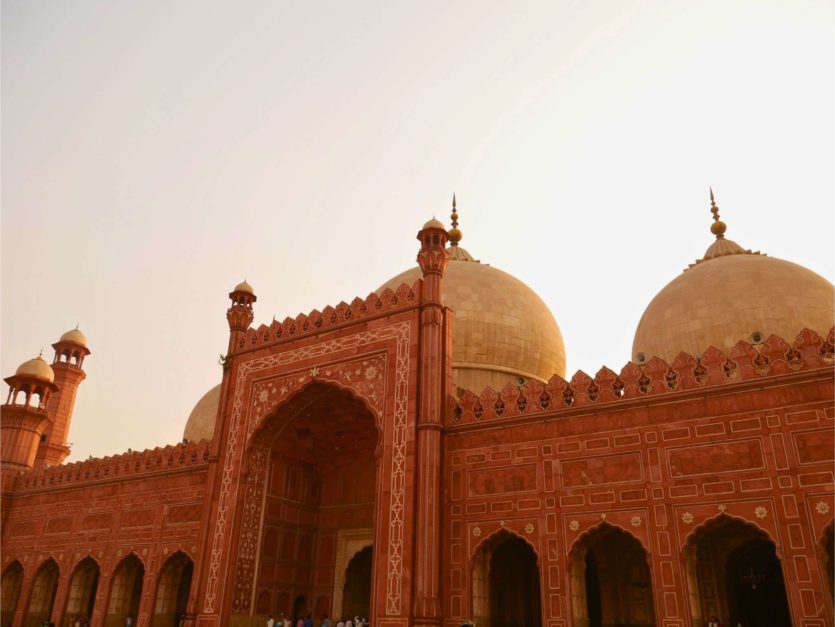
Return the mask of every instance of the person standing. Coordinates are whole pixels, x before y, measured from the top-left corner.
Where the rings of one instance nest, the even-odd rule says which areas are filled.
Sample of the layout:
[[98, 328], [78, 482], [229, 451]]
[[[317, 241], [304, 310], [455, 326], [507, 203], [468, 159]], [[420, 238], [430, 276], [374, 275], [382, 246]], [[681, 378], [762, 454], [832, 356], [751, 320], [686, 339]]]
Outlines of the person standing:
[[331, 627], [331, 622], [329, 619], [327, 614], [323, 614], [321, 622], [321, 627]]
[[708, 623], [708, 627], [722, 627], [721, 623], [719, 621], [717, 615], [712, 615]]
[[276, 623], [272, 614], [270, 614], [267, 623], [267, 627], [275, 627], [275, 623]]

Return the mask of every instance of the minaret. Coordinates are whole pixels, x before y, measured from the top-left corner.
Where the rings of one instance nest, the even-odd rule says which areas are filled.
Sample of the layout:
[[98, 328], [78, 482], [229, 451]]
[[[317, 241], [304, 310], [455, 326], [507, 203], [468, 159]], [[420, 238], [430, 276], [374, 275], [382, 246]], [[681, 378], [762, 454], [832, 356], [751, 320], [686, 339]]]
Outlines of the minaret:
[[450, 330], [441, 299], [443, 274], [450, 260], [450, 253], [446, 247], [448, 235], [442, 223], [432, 218], [417, 235], [421, 245], [417, 260], [423, 275], [422, 306], [420, 325], [420, 347], [417, 434], [417, 492], [415, 522], [416, 541], [415, 546], [414, 602], [413, 606], [414, 624], [438, 626], [441, 622], [440, 556], [441, 544], [441, 440], [443, 404], [450, 371], [447, 365]]
[[52, 346], [55, 352], [52, 368], [55, 374], [55, 383], [59, 388], [57, 393], [53, 395], [47, 407], [47, 411], [50, 421], [45, 433], [46, 438], [39, 447], [36, 458], [36, 466], [61, 464], [71, 451], [66, 443], [78, 387], [87, 376], [82, 368], [85, 357], [90, 354], [84, 334], [77, 327], [65, 333]]
[[252, 323], [254, 318], [253, 309], [252, 305], [257, 300], [252, 287], [245, 281], [237, 285], [228, 295], [232, 303], [227, 312], [227, 319], [230, 330], [230, 334], [229, 347], [227, 357], [235, 352], [237, 348], [237, 340], [242, 333], [245, 333]]
[[0, 408], [0, 465], [5, 469], [21, 470], [33, 468], [38, 449], [49, 423], [47, 408], [51, 397], [58, 389], [54, 382], [55, 374], [47, 362], [40, 356], [25, 362], [18, 367], [14, 375], [4, 379], [9, 386], [9, 394], [5, 403]]

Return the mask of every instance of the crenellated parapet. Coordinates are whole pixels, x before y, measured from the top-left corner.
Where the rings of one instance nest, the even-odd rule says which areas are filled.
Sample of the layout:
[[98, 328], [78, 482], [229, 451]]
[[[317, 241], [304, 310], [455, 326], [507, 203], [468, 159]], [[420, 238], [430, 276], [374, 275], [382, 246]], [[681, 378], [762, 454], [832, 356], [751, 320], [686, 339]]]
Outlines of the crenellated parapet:
[[235, 347], [237, 352], [293, 340], [355, 323], [360, 320], [389, 314], [415, 306], [420, 302], [419, 282], [412, 285], [402, 284], [394, 291], [387, 289], [380, 294], [371, 293], [365, 299], [355, 298], [350, 304], [343, 301], [334, 307], [328, 306], [321, 311], [314, 310], [307, 314], [300, 314], [293, 318], [287, 318], [283, 321], [274, 320], [270, 325], [262, 324], [256, 328], [249, 328], [239, 338]]
[[743, 341], [738, 342], [728, 356], [713, 346], [697, 357], [681, 352], [671, 365], [656, 356], [641, 365], [630, 361], [618, 374], [606, 367], [601, 368], [593, 378], [579, 370], [569, 382], [555, 374], [546, 384], [532, 379], [521, 386], [509, 384], [499, 391], [488, 387], [478, 395], [466, 389], [459, 398], [448, 397], [446, 425], [453, 426], [554, 412], [664, 394], [674, 394], [696, 389], [720, 386], [777, 375], [832, 366], [835, 352], [835, 327], [824, 337], [809, 329], [804, 329], [791, 344], [779, 337], [771, 336], [761, 344], [756, 345]]
[[71, 463], [62, 465], [38, 468], [30, 471], [23, 471], [17, 476], [14, 488], [17, 492], [38, 489], [76, 485], [93, 482], [130, 478], [157, 473], [168, 473], [175, 470], [208, 465], [210, 457], [210, 442], [204, 440], [199, 442], [171, 445]]

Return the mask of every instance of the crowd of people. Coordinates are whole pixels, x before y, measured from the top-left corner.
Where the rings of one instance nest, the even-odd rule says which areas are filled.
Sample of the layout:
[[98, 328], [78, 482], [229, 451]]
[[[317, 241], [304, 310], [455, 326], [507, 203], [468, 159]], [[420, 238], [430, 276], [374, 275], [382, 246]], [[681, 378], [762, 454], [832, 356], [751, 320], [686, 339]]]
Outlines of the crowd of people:
[[[318, 627], [369, 627], [369, 622], [367, 618], [358, 616], [341, 618], [334, 626], [327, 614], [321, 616]], [[266, 627], [294, 627], [291, 618], [285, 616], [282, 612], [277, 619], [272, 615], [269, 616]], [[296, 622], [295, 627], [315, 627], [312, 614], [308, 614], [306, 618], [299, 618]]]

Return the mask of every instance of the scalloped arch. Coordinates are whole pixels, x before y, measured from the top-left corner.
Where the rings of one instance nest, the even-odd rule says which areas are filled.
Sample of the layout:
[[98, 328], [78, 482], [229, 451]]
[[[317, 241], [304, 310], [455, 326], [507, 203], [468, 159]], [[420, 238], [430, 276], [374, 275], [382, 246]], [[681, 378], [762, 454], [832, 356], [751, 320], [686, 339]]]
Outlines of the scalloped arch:
[[475, 560], [479, 553], [487, 548], [487, 545], [494, 541], [498, 536], [505, 535], [520, 539], [526, 543], [532, 551], [535, 557], [537, 565], [540, 566], [540, 555], [538, 550], [531, 540], [513, 529], [501, 526], [483, 538], [474, 546], [469, 558], [470, 566], [472, 569]]
[[650, 550], [642, 539], [636, 535], [630, 530], [619, 524], [613, 523], [608, 520], [601, 520], [579, 534], [569, 545], [566, 554], [567, 557], [571, 557], [573, 553], [582, 542], [590, 535], [606, 527], [624, 532], [638, 543], [645, 552], [648, 558], [651, 554]]
[[781, 552], [780, 545], [768, 530], [759, 525], [754, 521], [745, 518], [740, 516], [731, 515], [726, 512], [720, 512], [696, 525], [685, 537], [684, 542], [679, 549], [682, 552], [686, 551], [694, 542], [698, 536], [702, 536], [711, 531], [710, 527], [714, 527], [721, 521], [726, 519], [730, 521], [734, 521], [751, 528], [755, 531], [765, 536], [775, 547], [778, 557], [781, 557]]
[[[346, 395], [351, 399], [361, 404], [364, 410], [372, 417], [377, 437], [377, 447], [382, 441], [382, 418], [364, 395], [360, 394], [354, 387], [337, 381], [323, 378], [318, 378], [310, 380], [294, 391], [285, 399], [279, 403], [269, 412], [265, 416], [254, 430], [247, 443], [244, 456], [244, 471], [247, 471], [247, 461], [252, 453], [258, 446], [271, 445], [284, 429], [307, 405], [303, 405], [288, 415], [282, 416], [283, 412], [294, 403], [299, 396], [307, 392], [314, 387], [330, 388]], [[280, 425], [276, 426], [277, 418]], [[266, 440], [272, 436], [271, 441]]]

